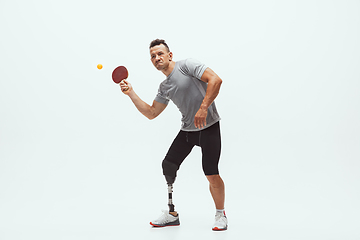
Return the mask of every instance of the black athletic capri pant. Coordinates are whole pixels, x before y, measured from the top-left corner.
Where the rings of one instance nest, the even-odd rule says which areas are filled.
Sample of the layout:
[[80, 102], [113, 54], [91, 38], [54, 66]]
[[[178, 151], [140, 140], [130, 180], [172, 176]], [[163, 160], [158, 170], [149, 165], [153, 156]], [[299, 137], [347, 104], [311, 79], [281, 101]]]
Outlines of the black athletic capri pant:
[[194, 146], [198, 146], [201, 147], [202, 153], [202, 167], [205, 175], [214, 175], [219, 174], [218, 165], [220, 156], [221, 148], [221, 143], [220, 126], [219, 121], [211, 126], [203, 130], [190, 132], [181, 130], [175, 138], [166, 155], [165, 160], [175, 164], [179, 167], [184, 160], [189, 154]]

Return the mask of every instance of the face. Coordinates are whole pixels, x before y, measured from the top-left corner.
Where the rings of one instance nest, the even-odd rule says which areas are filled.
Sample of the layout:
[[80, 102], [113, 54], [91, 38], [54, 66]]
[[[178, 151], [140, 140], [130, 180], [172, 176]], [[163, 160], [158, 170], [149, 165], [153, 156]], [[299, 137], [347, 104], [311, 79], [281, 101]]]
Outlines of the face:
[[162, 70], [167, 69], [169, 65], [172, 60], [172, 53], [168, 51], [166, 47], [164, 45], [160, 44], [151, 48], [150, 51], [151, 60], [153, 64], [158, 70]]

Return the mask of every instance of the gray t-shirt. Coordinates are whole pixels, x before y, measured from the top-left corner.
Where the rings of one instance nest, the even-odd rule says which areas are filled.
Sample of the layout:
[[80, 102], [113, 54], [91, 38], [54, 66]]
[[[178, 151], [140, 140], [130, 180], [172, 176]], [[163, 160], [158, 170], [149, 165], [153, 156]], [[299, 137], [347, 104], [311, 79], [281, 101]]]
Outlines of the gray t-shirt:
[[208, 114], [206, 120], [206, 126], [200, 130], [194, 126], [194, 119], [195, 115], [199, 109], [206, 93], [207, 83], [200, 80], [202, 75], [207, 67], [198, 61], [193, 59], [187, 59], [185, 60], [177, 61], [173, 70], [169, 76], [160, 84], [158, 93], [155, 99], [158, 103], [168, 104], [169, 100], [173, 101], [180, 111], [182, 115], [182, 125], [181, 130], [188, 131], [198, 131], [203, 129], [209, 127], [220, 120], [220, 117], [218, 113], [214, 101], [208, 109]]

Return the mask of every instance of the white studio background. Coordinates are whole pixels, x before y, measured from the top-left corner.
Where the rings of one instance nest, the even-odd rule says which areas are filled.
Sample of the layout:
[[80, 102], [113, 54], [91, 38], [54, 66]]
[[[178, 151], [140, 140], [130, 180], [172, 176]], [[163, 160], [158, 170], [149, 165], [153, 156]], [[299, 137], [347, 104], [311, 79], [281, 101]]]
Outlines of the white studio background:
[[[0, 0], [0, 240], [31, 239], [200, 239], [360, 239], [360, 162], [360, 1], [316, 1], [204, 1], [90, 1]], [[176, 228], [152, 229], [148, 223], [160, 214], [160, 209], [167, 209], [167, 191], [160, 164], [180, 126], [180, 114], [173, 103], [156, 119], [149, 121], [139, 113], [130, 101], [111, 80], [111, 71], [120, 64], [129, 68], [129, 78], [139, 96], [149, 104], [153, 101], [159, 84], [165, 77], [153, 67], [149, 59], [148, 44], [155, 38], [166, 38], [176, 60], [192, 57], [200, 60], [217, 72], [224, 82], [216, 102], [222, 121], [223, 148], [220, 169], [226, 185], [226, 206], [230, 230], [220, 233], [211, 232], [214, 207], [201, 166], [199, 149], [195, 149], [181, 167], [174, 188], [174, 202], [181, 215], [182, 226]], [[95, 68], [99, 62], [105, 67], [101, 70]]]

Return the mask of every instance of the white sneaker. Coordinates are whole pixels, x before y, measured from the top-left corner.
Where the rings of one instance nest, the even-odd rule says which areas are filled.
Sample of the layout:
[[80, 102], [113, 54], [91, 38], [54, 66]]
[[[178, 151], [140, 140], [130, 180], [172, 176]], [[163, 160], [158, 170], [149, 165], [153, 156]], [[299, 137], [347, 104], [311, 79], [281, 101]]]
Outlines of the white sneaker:
[[215, 222], [213, 227], [212, 230], [216, 231], [220, 231], [227, 230], [228, 225], [228, 221], [226, 216], [225, 213], [223, 214], [216, 214], [215, 217]]
[[173, 226], [177, 226], [180, 225], [179, 216], [179, 214], [178, 213], [176, 217], [169, 213], [169, 211], [163, 210], [162, 210], [163, 212], [161, 216], [158, 219], [151, 222], [150, 223], [152, 226], [157, 227]]

